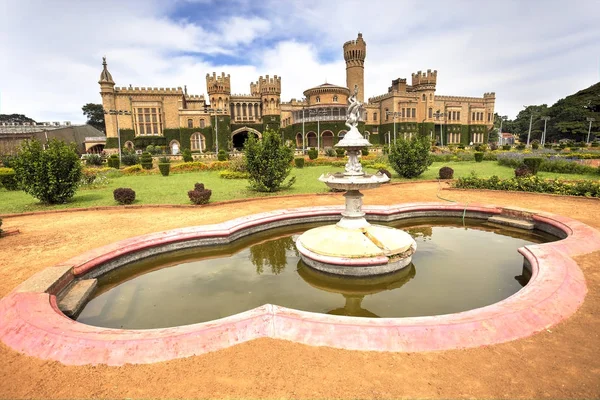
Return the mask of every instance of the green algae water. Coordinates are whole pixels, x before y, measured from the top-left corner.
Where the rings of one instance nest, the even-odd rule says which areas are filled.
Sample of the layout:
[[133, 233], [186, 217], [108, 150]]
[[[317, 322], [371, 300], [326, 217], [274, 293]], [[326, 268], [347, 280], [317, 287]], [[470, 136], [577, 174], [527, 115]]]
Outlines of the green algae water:
[[272, 304], [310, 312], [363, 317], [404, 317], [437, 315], [460, 312], [493, 304], [514, 294], [526, 284], [529, 278], [517, 249], [529, 244], [549, 242], [557, 239], [540, 231], [532, 232], [494, 226], [480, 220], [463, 220], [452, 218], [418, 218], [387, 224], [412, 234], [418, 244], [410, 266], [393, 274], [372, 278], [341, 278], [316, 272], [302, 262], [294, 244], [295, 236], [318, 225], [297, 225], [253, 235], [226, 246], [181, 250], [145, 259], [114, 270], [100, 277], [97, 291], [76, 319], [80, 322], [101, 327], [133, 329], [163, 328], [209, 321], [246, 311], [265, 304]]

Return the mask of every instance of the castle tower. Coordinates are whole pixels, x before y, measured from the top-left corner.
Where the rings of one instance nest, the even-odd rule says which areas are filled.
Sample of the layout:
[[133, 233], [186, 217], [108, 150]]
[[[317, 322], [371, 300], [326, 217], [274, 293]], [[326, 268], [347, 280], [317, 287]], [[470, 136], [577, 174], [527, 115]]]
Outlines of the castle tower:
[[276, 75], [271, 79], [268, 74], [264, 79], [261, 75], [255, 84], [251, 84], [251, 89], [254, 93], [257, 89], [259, 94], [260, 94], [262, 106], [262, 116], [271, 115], [280, 115], [280, 105], [281, 83], [281, 78]]
[[[116, 109], [115, 94], [115, 83], [107, 67], [106, 57], [103, 57], [103, 69], [100, 76], [100, 80], [98, 82], [100, 86], [100, 92], [102, 99], [102, 104], [105, 111]], [[117, 137], [116, 119], [116, 115], [105, 114], [105, 129], [107, 137]]]
[[206, 77], [207, 91], [211, 107], [224, 110], [225, 115], [230, 113], [229, 105], [231, 92], [230, 75], [222, 72], [221, 76], [217, 76], [215, 71], [213, 75], [207, 74]]
[[357, 98], [360, 102], [364, 102], [364, 62], [366, 55], [366, 43], [362, 37], [362, 33], [358, 33], [358, 36], [356, 40], [346, 42], [343, 46], [344, 58], [346, 62], [346, 78], [347, 86], [352, 95], [355, 86], [358, 85], [358, 93]]
[[412, 74], [412, 89], [418, 96], [418, 114], [431, 121], [429, 109], [434, 113], [438, 110], [435, 107], [435, 91], [437, 79], [437, 70], [428, 69], [427, 72], [418, 71], [418, 72]]

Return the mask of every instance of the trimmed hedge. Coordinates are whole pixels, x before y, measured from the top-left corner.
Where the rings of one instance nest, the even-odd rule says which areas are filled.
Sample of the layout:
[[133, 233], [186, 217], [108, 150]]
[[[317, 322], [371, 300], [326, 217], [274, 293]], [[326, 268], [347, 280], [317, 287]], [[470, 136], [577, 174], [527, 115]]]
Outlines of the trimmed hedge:
[[314, 160], [318, 158], [318, 150], [313, 148], [310, 148], [307, 153], [310, 160]]
[[218, 161], [227, 161], [228, 159], [228, 155], [226, 151], [221, 149], [218, 153], [217, 156]]
[[122, 205], [131, 204], [135, 201], [135, 191], [129, 188], [118, 188], [113, 191], [113, 193], [114, 199], [120, 204]]
[[18, 182], [15, 171], [11, 168], [0, 168], [0, 187], [4, 187], [7, 190], [11, 191], [18, 190]]
[[532, 172], [528, 166], [524, 164], [519, 165], [514, 171], [515, 175], [515, 177], [523, 177], [527, 176], [532, 175]]
[[475, 162], [482, 162], [483, 160], [484, 153], [482, 152], [475, 152], [474, 155]]
[[535, 175], [524, 177], [517, 177], [509, 179], [501, 179], [497, 176], [493, 176], [489, 178], [481, 178], [473, 175], [469, 177], [459, 178], [453, 186], [457, 188], [474, 189], [483, 189], [530, 192], [591, 197], [600, 197], [600, 182], [591, 180], [574, 181], [569, 182], [556, 179], [542, 179]]
[[140, 158], [140, 163], [143, 169], [149, 170], [153, 168], [153, 162], [151, 154], [148, 152], [144, 152]]
[[246, 172], [235, 171], [227, 170], [221, 170], [223, 171], [219, 171], [219, 177], [223, 179], [248, 179], [250, 175]]
[[107, 163], [108, 167], [116, 169], [119, 169], [120, 167], [120, 163], [119, 158], [117, 154], [113, 154], [107, 159]]
[[531, 174], [536, 175], [539, 170], [541, 164], [542, 164], [543, 160], [542, 158], [536, 157], [531, 157], [529, 158], [524, 158], [523, 163], [528, 167], [531, 172]]
[[305, 163], [305, 159], [301, 157], [299, 157], [294, 159], [295, 167], [298, 168], [303, 168]]

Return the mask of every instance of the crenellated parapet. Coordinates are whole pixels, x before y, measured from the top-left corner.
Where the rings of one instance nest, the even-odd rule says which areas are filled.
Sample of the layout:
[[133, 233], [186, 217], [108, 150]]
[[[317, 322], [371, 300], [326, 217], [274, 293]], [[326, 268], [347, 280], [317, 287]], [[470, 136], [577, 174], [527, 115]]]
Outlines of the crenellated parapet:
[[465, 102], [470, 102], [483, 103], [485, 99], [482, 97], [476, 97], [456, 96], [452, 96], [436, 95], [435, 98], [436, 101], [444, 101]]
[[426, 72], [419, 71], [412, 74], [412, 85], [415, 90], [418, 90], [422, 88], [430, 88], [433, 87], [434, 89], [437, 82], [437, 70], [428, 69]]
[[212, 75], [208, 74], [206, 76], [207, 93], [211, 96], [214, 94], [222, 94], [229, 95], [231, 92], [230, 74], [225, 75], [223, 71], [219, 77], [214, 71]]
[[260, 76], [257, 82], [251, 83], [251, 95], [281, 95], [281, 78], [274, 74], [274, 78], [267, 75], [263, 78], [264, 77]]
[[115, 92], [119, 94], [126, 94], [130, 95], [139, 94], [148, 95], [146, 94], [167, 95], [176, 95], [180, 96], [184, 93], [181, 87], [173, 88], [144, 87], [131, 87], [115, 87]]
[[230, 97], [232, 102], [237, 100], [240, 99], [256, 100], [258, 101], [260, 100], [260, 96], [259, 95], [247, 94], [232, 94]]
[[345, 59], [347, 67], [356, 66], [363, 66], [366, 55], [366, 43], [362, 37], [362, 33], [358, 33], [357, 39], [345, 42], [343, 46], [344, 59]]

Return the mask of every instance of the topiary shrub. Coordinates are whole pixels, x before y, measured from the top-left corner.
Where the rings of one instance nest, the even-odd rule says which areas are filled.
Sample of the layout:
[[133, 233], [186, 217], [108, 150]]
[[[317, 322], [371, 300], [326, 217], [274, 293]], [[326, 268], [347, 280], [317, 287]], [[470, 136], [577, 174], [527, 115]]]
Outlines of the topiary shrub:
[[292, 169], [291, 163], [294, 157], [293, 150], [282, 143], [280, 133], [267, 129], [263, 134], [262, 140], [259, 140], [251, 134], [245, 143], [244, 148], [247, 170], [249, 174], [249, 179], [251, 187], [258, 191], [265, 192], [274, 192], [283, 187], [289, 187], [295, 182], [295, 178], [290, 179], [285, 185], [283, 184]]
[[518, 143], [520, 144], [516, 145], [516, 149], [519, 150], [524, 150], [526, 147], [526, 145], [522, 143]]
[[476, 162], [481, 162], [483, 161], [484, 153], [482, 152], [475, 152], [474, 154], [474, 158]]
[[81, 179], [82, 171], [82, 166], [74, 144], [67, 144], [62, 141], [52, 139], [45, 150], [39, 141], [35, 140], [30, 141], [26, 140], [22, 144], [17, 158], [14, 164], [14, 168], [19, 186], [27, 193], [47, 204], [64, 203], [74, 195]]
[[202, 204], [207, 204], [212, 194], [212, 191], [208, 189], [205, 189], [204, 184], [200, 183], [196, 183], [193, 190], [188, 191], [188, 196], [192, 202], [197, 205]]
[[294, 161], [296, 168], [303, 168], [305, 163], [305, 162], [304, 158], [300, 157], [298, 157], [294, 159]]
[[539, 143], [537, 142], [532, 142], [531, 145], [532, 149], [536, 150], [539, 149]]
[[487, 151], [487, 146], [484, 144], [478, 144], [473, 148], [478, 152], [483, 152]]
[[527, 166], [530, 171], [532, 175], [536, 175], [539, 170], [541, 163], [542, 165], [543, 159], [539, 157], [529, 157], [531, 158], [527, 158], [523, 159], [523, 163]]
[[335, 148], [336, 156], [338, 158], [343, 158], [345, 154], [345, 149], [341, 148]]
[[454, 171], [452, 168], [444, 166], [445, 167], [440, 168], [439, 173], [439, 178], [442, 179], [453, 179], [453, 175]]
[[7, 190], [11, 191], [18, 190], [18, 182], [15, 171], [11, 168], [0, 168], [0, 187], [4, 187]]
[[146, 146], [146, 152], [152, 155], [153, 154], [155, 153], [155, 146], [151, 144]]
[[107, 163], [108, 167], [118, 169], [120, 168], [120, 164], [119, 157], [117, 154], [111, 154], [107, 160]]
[[310, 160], [314, 160], [318, 158], [318, 151], [319, 150], [312, 148], [308, 150], [308, 156]]
[[140, 162], [143, 169], [149, 170], [153, 168], [153, 162], [152, 155], [148, 152], [144, 152], [140, 158]]
[[139, 158], [137, 154], [133, 153], [123, 153], [121, 157], [121, 161], [123, 165], [130, 166], [134, 165], [139, 163]]
[[511, 150], [511, 145], [503, 145], [502, 148], [503, 150], [507, 151]]
[[361, 149], [361, 155], [364, 156], [368, 156], [369, 154], [369, 149], [366, 147], [365, 147]]
[[158, 166], [162, 176], [168, 176], [170, 172], [170, 159], [167, 157], [161, 157], [159, 160]]
[[192, 162], [193, 160], [191, 150], [186, 148], [182, 152], [182, 157], [184, 162]]
[[129, 188], [118, 188], [113, 191], [113, 196], [115, 200], [116, 201], [120, 204], [122, 205], [131, 204], [135, 201], [135, 197], [136, 197], [135, 191]]
[[228, 155], [226, 151], [221, 149], [218, 153], [217, 156], [218, 161], [227, 161], [228, 159]]
[[531, 175], [531, 170], [524, 164], [519, 165], [514, 171], [515, 175], [515, 177], [523, 177]]
[[336, 153], [335, 149], [331, 147], [327, 147], [326, 149], [325, 147], [325, 155], [328, 157], [336, 157]]
[[394, 144], [390, 147], [389, 162], [391, 166], [399, 176], [406, 178], [414, 178], [422, 174], [432, 162], [432, 158], [429, 151], [431, 146], [429, 137], [425, 136], [418, 137], [416, 136], [406, 140], [401, 138]]

